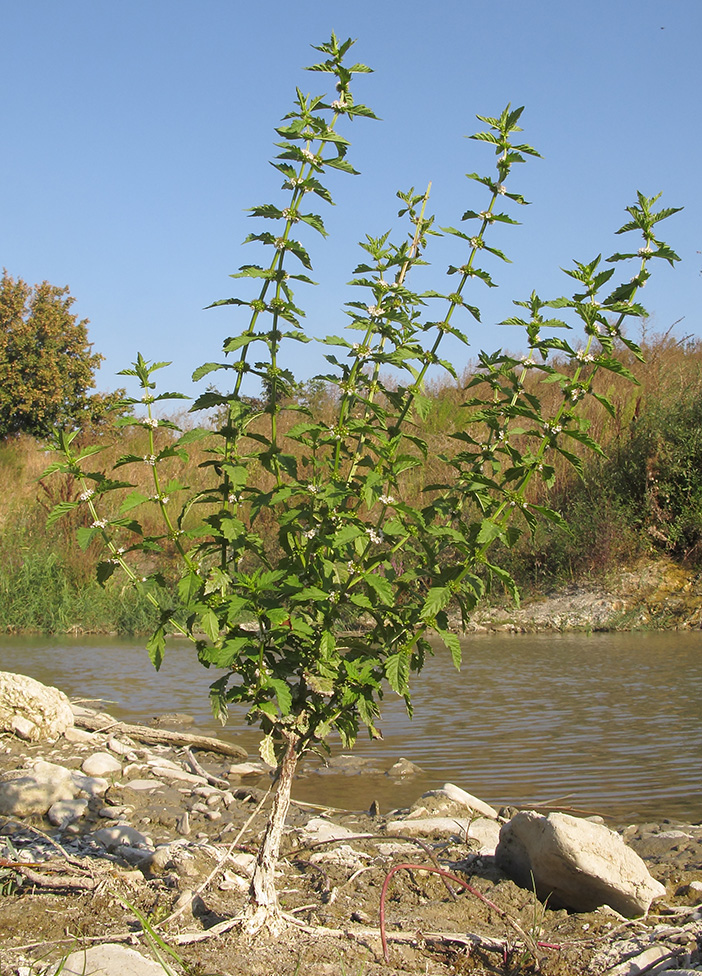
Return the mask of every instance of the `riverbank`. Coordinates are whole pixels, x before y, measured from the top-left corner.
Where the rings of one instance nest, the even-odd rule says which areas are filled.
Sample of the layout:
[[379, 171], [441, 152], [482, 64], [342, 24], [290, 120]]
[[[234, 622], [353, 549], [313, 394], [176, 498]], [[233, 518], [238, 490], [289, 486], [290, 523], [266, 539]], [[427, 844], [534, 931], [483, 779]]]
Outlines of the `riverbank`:
[[469, 630], [475, 632], [505, 631], [523, 633], [583, 631], [685, 630], [702, 629], [702, 574], [684, 567], [668, 559], [647, 559], [608, 575], [606, 582], [576, 584], [538, 596], [526, 596], [519, 608], [507, 603], [479, 608], [471, 620]]
[[[495, 849], [502, 826], [516, 810], [494, 810], [454, 786], [417, 796], [411, 805], [393, 810], [344, 811], [312, 804], [292, 803], [277, 886], [290, 924], [282, 940], [244, 938], [232, 921], [246, 901], [249, 873], [270, 800], [270, 772], [260, 764], [167, 742], [168, 728], [183, 730], [176, 717], [159, 722], [165, 741], [153, 743], [153, 729], [125, 729], [109, 717], [90, 721], [77, 715], [79, 724], [102, 729], [70, 728], [53, 743], [24, 741], [8, 734], [0, 735], [0, 769], [3, 782], [39, 770], [51, 781], [80, 783], [75, 798], [57, 802], [47, 812], [6, 812], [0, 819], [0, 955], [3, 974], [42, 973], [72, 952], [108, 943], [131, 948], [149, 959], [159, 952], [173, 971], [245, 976], [252, 974], [386, 974], [527, 973], [539, 970], [549, 976], [577, 973], [634, 973], [655, 961], [699, 967], [702, 947], [702, 825], [667, 821], [621, 827], [619, 833], [666, 889], [645, 918], [625, 919], [607, 907], [585, 912], [553, 908], [510, 880], [496, 864]], [[389, 961], [383, 959], [379, 918], [381, 888], [390, 871], [404, 863], [415, 864], [394, 874], [385, 906]], [[437, 863], [473, 888], [452, 899], [437, 876], [425, 873]], [[412, 763], [405, 760], [387, 773], [412, 781]]]

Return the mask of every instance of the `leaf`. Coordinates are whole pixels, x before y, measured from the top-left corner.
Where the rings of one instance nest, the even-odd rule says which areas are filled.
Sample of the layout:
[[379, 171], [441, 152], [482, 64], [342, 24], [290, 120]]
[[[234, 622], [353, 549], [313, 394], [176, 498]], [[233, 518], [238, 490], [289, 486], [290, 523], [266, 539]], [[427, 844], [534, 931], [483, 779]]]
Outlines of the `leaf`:
[[428, 592], [420, 615], [423, 620], [430, 621], [434, 619], [437, 613], [444, 609], [450, 601], [452, 594], [450, 587], [431, 587]]
[[154, 668], [158, 671], [162, 663], [165, 652], [165, 629], [160, 625], [145, 645]]
[[284, 680], [271, 677], [268, 683], [274, 689], [279, 707], [282, 715], [286, 716], [290, 713], [292, 706], [292, 694], [287, 684]]
[[84, 551], [86, 551], [92, 540], [100, 531], [100, 529], [96, 527], [81, 527], [76, 530], [76, 538], [80, 547]]
[[449, 650], [451, 654], [453, 664], [457, 671], [460, 671], [462, 657], [462, 653], [460, 641], [457, 635], [445, 630], [437, 628], [437, 632], [445, 645]]
[[371, 572], [364, 577], [365, 581], [370, 588], [374, 591], [376, 595], [385, 606], [391, 606], [394, 602], [394, 591], [391, 583], [383, 576]]
[[217, 616], [213, 610], [209, 609], [199, 615], [199, 622], [204, 632], [212, 642], [216, 642], [220, 636], [219, 622]]
[[503, 530], [495, 523], [489, 519], [485, 519], [481, 524], [477, 539], [478, 545], [490, 545], [494, 540], [503, 536]]
[[401, 695], [406, 694], [409, 686], [410, 662], [410, 654], [406, 651], [401, 651], [388, 657], [384, 665], [385, 675], [392, 690]]
[[271, 735], [266, 735], [261, 741], [259, 745], [259, 754], [263, 762], [268, 766], [274, 769], [278, 768], [278, 762], [275, 753], [273, 738]]
[[108, 560], [106, 561], [102, 561], [97, 565], [96, 576], [98, 583], [102, 586], [104, 586], [105, 582], [111, 577], [117, 568], [117, 564]]
[[123, 501], [120, 507], [120, 512], [124, 513], [141, 504], [150, 500], [147, 496], [143, 495], [137, 491], [133, 491]]

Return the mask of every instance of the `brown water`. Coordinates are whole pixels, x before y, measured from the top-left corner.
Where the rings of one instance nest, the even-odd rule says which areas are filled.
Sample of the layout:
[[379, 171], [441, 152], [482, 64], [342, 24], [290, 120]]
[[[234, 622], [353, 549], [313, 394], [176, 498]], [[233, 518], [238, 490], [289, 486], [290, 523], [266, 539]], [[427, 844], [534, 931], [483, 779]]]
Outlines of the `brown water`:
[[[297, 799], [356, 809], [367, 808], [375, 798], [383, 810], [411, 803], [424, 790], [450, 781], [496, 805], [550, 803], [607, 816], [619, 823], [669, 817], [702, 821], [702, 632], [579, 635], [478, 635], [464, 641], [464, 668], [456, 674], [446, 653], [439, 649], [413, 687], [415, 718], [409, 721], [402, 702], [390, 694], [383, 705], [382, 742], [359, 741], [353, 753], [375, 759], [382, 770], [403, 755], [425, 771], [399, 784], [379, 772], [353, 776], [318, 774], [319, 764], [309, 760], [294, 790]], [[19, 671], [61, 688], [71, 697], [106, 700], [108, 710], [125, 721], [144, 722], [164, 712], [180, 711], [194, 716], [198, 728], [230, 738], [256, 754], [258, 735], [244, 723], [242, 712], [234, 712], [223, 731], [208, 711], [207, 688], [219, 672], [201, 668], [187, 644], [174, 642], [159, 673], [153, 671], [141, 642], [105, 639], [0, 638], [0, 670]]]

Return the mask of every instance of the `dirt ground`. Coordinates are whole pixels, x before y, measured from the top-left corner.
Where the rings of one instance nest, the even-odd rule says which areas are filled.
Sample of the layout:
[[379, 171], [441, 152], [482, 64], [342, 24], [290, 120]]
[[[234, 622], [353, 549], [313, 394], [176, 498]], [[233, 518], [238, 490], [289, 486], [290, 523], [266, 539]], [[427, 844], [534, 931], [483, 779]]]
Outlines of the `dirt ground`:
[[[394, 841], [385, 834], [383, 819], [361, 814], [333, 814], [331, 821], [373, 838], [349, 839], [315, 847], [300, 846], [292, 830], [280, 868], [278, 895], [289, 922], [281, 938], [244, 936], [231, 922], [245, 904], [247, 884], [243, 867], [221, 857], [254, 851], [258, 820], [234, 851], [211, 822], [196, 822], [198, 840], [167, 860], [137, 869], [118, 856], [53, 857], [34, 868], [43, 880], [38, 884], [25, 877], [18, 888], [8, 867], [0, 870], [0, 974], [38, 974], [73, 950], [111, 941], [133, 946], [149, 958], [162, 959], [171, 972], [203, 976], [287, 976], [291, 974], [362, 976], [386, 974], [511, 974], [541, 972], [549, 976], [606, 971], [601, 953], [623, 939], [639, 938], [643, 948], [650, 943], [655, 926], [667, 925], [675, 931], [670, 951], [684, 961], [699, 959], [696, 938], [684, 924], [699, 917], [700, 892], [688, 883], [702, 880], [699, 846], [682, 856], [663, 843], [659, 857], [648, 858], [650, 871], [667, 885], [668, 895], [646, 920], [628, 921], [606, 909], [584, 915], [548, 908], [500, 874], [492, 858], [476, 856], [462, 840], [431, 846], [442, 867], [463, 880], [492, 903], [488, 905], [475, 894], [458, 888], [452, 898], [439, 877], [416, 867], [398, 870], [389, 883], [385, 907], [388, 960], [382, 955], [379, 916], [382, 886], [391, 868], [404, 862], [431, 868], [432, 860], [420, 846]], [[19, 849], [23, 838], [36, 844], [40, 820], [23, 827], [0, 820], [0, 831]], [[239, 801], [232, 822], [243, 824], [254, 807], [255, 796]], [[290, 818], [293, 827], [309, 819], [310, 811], [296, 808]], [[171, 917], [182, 904], [186, 910]]]

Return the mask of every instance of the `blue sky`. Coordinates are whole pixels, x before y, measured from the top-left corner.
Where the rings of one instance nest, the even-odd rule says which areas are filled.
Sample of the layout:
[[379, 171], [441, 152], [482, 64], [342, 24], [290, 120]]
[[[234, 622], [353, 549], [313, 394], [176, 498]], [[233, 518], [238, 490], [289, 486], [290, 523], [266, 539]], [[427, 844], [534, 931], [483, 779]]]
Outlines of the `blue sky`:
[[[376, 70], [355, 83], [356, 99], [370, 105], [384, 121], [357, 120], [343, 132], [353, 140], [348, 158], [363, 175], [333, 174], [329, 182], [337, 206], [322, 211], [330, 237], [306, 236], [319, 286], [297, 292], [310, 335], [340, 332], [343, 302], [361, 297], [345, 285], [361, 255], [356, 242], [398, 226], [395, 190], [433, 184], [431, 206], [439, 224], [458, 224], [462, 213], [483, 203], [465, 172], [489, 172], [494, 162], [489, 148], [463, 138], [481, 127], [474, 114], [497, 115], [507, 102], [525, 106], [522, 137], [545, 157], [515, 168], [512, 186], [533, 203], [515, 215], [524, 222], [495, 239], [515, 263], [488, 267], [502, 287], [467, 296], [483, 310], [482, 324], [465, 321], [473, 350], [449, 349], [458, 367], [481, 348], [521, 348], [520, 334], [495, 324], [513, 312], [512, 300], [536, 291], [553, 298], [569, 287], [560, 266], [629, 248], [615, 235], [638, 188], [649, 196], [663, 190], [662, 205], [686, 207], [666, 224], [664, 235], [684, 260], [673, 271], [662, 262], [641, 296], [651, 315], [651, 330], [663, 331], [682, 317], [675, 334], [701, 334], [702, 196], [699, 189], [702, 4], [697, 0], [592, 0], [588, 5], [552, 0], [505, 0], [500, 4], [462, 0], [357, 0], [345, 6], [307, 0], [259, 5], [229, 0], [0, 0], [2, 31], [3, 151], [0, 155], [0, 262], [15, 277], [70, 286], [79, 316], [88, 318], [93, 348], [105, 356], [97, 387], [110, 390], [124, 381], [114, 375], [140, 352], [148, 359], [173, 360], [164, 385], [192, 393], [189, 375], [201, 362], [219, 358], [222, 340], [244, 322], [234, 308], [203, 309], [216, 299], [249, 294], [227, 276], [244, 263], [265, 259], [255, 246], [240, 243], [256, 227], [244, 208], [283, 199], [271, 159], [275, 125], [291, 106], [295, 87], [321, 94], [324, 77], [300, 70], [318, 57], [309, 47], [336, 34], [358, 38], [352, 55]], [[416, 284], [448, 290], [445, 268], [463, 258], [449, 239], [426, 254], [432, 265]], [[323, 347], [295, 346], [289, 364], [300, 379], [323, 368]]]

